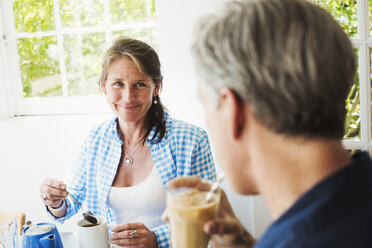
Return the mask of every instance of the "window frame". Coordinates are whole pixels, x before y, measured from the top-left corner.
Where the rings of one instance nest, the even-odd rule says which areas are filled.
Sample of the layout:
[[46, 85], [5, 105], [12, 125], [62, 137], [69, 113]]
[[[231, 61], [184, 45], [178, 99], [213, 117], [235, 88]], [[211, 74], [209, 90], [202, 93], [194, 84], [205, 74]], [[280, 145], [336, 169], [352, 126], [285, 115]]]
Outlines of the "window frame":
[[[73, 114], [106, 113], [110, 112], [109, 108], [104, 95], [92, 96], [47, 97], [39, 98], [23, 98], [22, 94], [23, 90], [20, 76], [19, 59], [16, 41], [19, 37], [15, 35], [14, 20], [12, 8], [13, 0], [0, 0], [0, 92], [0, 119], [18, 115], [40, 115]], [[356, 149], [372, 151], [371, 128], [372, 120], [371, 109], [371, 78], [370, 74], [371, 68], [370, 64], [372, 47], [372, 36], [369, 35], [369, 4], [367, 0], [361, 0], [357, 2], [357, 36], [350, 38], [354, 48], [358, 48], [359, 81], [360, 85], [359, 91], [360, 95], [361, 133], [360, 139], [344, 139], [343, 143], [346, 149]], [[106, 37], [106, 46], [112, 42], [111, 37], [111, 31], [116, 30], [134, 28], [133, 23], [129, 25], [112, 25], [110, 29], [105, 27]], [[76, 29], [66, 28], [59, 35], [82, 32], [90, 32], [92, 28], [84, 28]], [[157, 26], [156, 20], [151, 23], [141, 23], [136, 26], [140, 28]], [[109, 15], [108, 10], [108, 1], [104, 0], [106, 23]], [[29, 34], [21, 34], [20, 36], [26, 36]], [[56, 33], [56, 31], [44, 33]], [[63, 46], [60, 42], [58, 46]]]
[[[68, 96], [67, 79], [66, 67], [64, 57], [63, 36], [73, 34], [105, 33], [105, 48], [107, 49], [112, 43], [112, 37], [111, 33], [114, 31], [151, 28], [156, 28], [157, 24], [156, 20], [151, 20], [133, 23], [110, 24], [110, 19], [109, 4], [108, 0], [103, 0], [104, 12], [104, 24], [99, 26], [72, 28], [65, 28], [61, 26], [61, 19], [59, 13], [59, 0], [54, 0], [54, 14], [56, 26], [56, 30], [31, 33], [16, 33], [14, 21], [13, 8], [13, 0], [0, 0], [0, 17], [2, 21], [0, 33], [2, 38], [0, 40], [2, 66], [4, 73], [4, 79], [0, 76], [0, 91], [4, 87], [8, 96], [6, 101], [8, 112], [7, 117], [23, 115], [44, 115], [67, 114], [76, 114], [109, 113], [110, 111], [104, 95], [79, 96]], [[19, 57], [17, 45], [17, 39], [22, 38], [38, 37], [55, 36], [57, 40], [57, 45], [59, 53], [59, 62], [63, 96], [52, 97], [36, 97], [24, 98], [19, 61]], [[148, 5], [151, 0], [145, 0]], [[0, 118], [4, 115], [0, 111]]]
[[[3, 19], [1, 13], [0, 14], [0, 120], [3, 119], [8, 118], [10, 115], [9, 110], [9, 106], [8, 101], [9, 103], [7, 89], [5, 84], [6, 80], [5, 77], [6, 77], [4, 68], [5, 62], [5, 47], [4, 42]], [[2, 4], [0, 1], [0, 9], [2, 9]]]
[[372, 149], [371, 132], [371, 96], [370, 57], [370, 53], [372, 45], [372, 38], [369, 34], [369, 4], [367, 0], [362, 0], [357, 2], [357, 36], [353, 37], [350, 37], [353, 47], [358, 49], [359, 84], [360, 104], [360, 124], [361, 132], [360, 139], [344, 139], [343, 143], [346, 149], [366, 150], [369, 151]]

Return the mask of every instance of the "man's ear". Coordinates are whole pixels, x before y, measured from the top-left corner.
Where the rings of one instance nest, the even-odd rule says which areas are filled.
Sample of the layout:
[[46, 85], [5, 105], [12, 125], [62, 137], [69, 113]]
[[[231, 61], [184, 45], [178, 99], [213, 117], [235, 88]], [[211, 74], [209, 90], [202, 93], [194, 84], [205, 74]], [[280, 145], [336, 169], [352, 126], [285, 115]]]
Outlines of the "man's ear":
[[232, 131], [232, 137], [235, 139], [239, 139], [242, 135], [246, 122], [246, 114], [245, 110], [246, 106], [245, 102], [232, 90], [229, 88], [224, 87], [219, 90], [220, 98], [220, 104], [222, 104], [225, 112], [225, 116], [230, 124], [228, 128]]
[[100, 82], [99, 84], [102, 91], [107, 95], [106, 86], [104, 82]]

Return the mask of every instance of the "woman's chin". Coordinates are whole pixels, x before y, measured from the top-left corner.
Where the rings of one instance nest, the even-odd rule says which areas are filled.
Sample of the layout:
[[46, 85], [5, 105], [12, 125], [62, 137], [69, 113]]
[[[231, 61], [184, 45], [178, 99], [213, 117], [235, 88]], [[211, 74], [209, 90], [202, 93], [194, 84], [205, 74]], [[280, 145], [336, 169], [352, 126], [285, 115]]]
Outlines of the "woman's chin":
[[143, 117], [139, 115], [137, 114], [139, 113], [129, 113], [115, 112], [116, 115], [121, 122], [128, 123], [132, 123], [140, 121]]

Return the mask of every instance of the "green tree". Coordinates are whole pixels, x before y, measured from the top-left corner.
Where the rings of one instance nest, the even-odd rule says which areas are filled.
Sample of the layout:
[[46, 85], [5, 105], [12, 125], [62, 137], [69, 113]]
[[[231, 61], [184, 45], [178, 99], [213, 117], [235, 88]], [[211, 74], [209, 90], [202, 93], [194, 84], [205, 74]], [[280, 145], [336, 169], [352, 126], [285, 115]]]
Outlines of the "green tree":
[[[100, 73], [101, 61], [106, 48], [106, 32], [98, 33], [93, 31], [82, 34], [63, 35], [63, 44], [59, 44], [56, 36], [49, 36], [26, 38], [20, 38], [17, 42], [20, 61], [21, 76], [23, 87], [23, 93], [24, 97], [47, 96], [62, 96], [62, 89], [59, 53], [58, 47], [62, 45], [64, 50], [64, 64], [67, 72], [68, 90], [68, 95], [82, 95], [99, 94], [97, 79]], [[15, 28], [17, 33], [30, 33], [50, 31], [56, 31], [54, 7], [53, 0], [13, 0], [13, 10], [15, 18]], [[62, 27], [73, 29], [84, 27], [93, 27], [105, 24], [103, 0], [59, 0], [59, 14]], [[110, 22], [114, 24], [139, 22], [155, 20], [155, 13], [154, 0], [109, 0]], [[141, 30], [135, 29], [114, 31], [111, 36], [116, 37], [119, 33], [143, 40], [157, 47], [157, 37], [154, 33], [154, 29], [145, 28]]]
[[[48, 95], [61, 95], [61, 88], [59, 84], [53, 91], [48, 90], [45, 92], [39, 92], [33, 95], [32, 84], [35, 80], [59, 73], [59, 65], [58, 61], [53, 60], [48, 57], [47, 53], [49, 46], [56, 45], [56, 37], [48, 36], [49, 37], [35, 38], [26, 38], [18, 39], [17, 45], [20, 57], [20, 61], [21, 77], [23, 85], [23, 95], [26, 97]], [[17, 32], [24, 32], [31, 33], [43, 31], [50, 31], [55, 30], [54, 10], [53, 1], [51, 0], [16, 0], [13, 4], [14, 15], [15, 19], [15, 28]]]
[[[347, 35], [351, 37], [357, 35], [357, 0], [315, 0], [316, 5], [317, 4], [329, 12], [340, 24], [343, 28]], [[344, 138], [360, 138], [360, 102], [359, 79], [359, 69], [356, 73], [353, 85], [349, 93], [345, 103], [345, 106], [347, 113], [345, 121], [345, 134]], [[358, 49], [355, 49], [356, 63], [358, 60]]]

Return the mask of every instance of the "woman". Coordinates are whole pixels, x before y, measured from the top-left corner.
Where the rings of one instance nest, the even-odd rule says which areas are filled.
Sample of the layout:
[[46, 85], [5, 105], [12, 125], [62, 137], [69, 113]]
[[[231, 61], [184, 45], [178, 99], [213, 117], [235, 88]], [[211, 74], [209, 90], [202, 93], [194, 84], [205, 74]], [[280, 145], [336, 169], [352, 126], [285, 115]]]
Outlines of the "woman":
[[66, 199], [67, 191], [85, 204], [95, 215], [104, 217], [113, 225], [111, 239], [114, 244], [125, 247], [169, 247], [169, 234], [168, 225], [161, 220], [161, 215], [166, 205], [166, 197], [165, 184], [172, 179], [179, 176], [197, 175], [205, 179], [214, 180], [216, 175], [207, 135], [202, 129], [170, 117], [161, 103], [159, 93], [162, 83], [159, 58], [155, 51], [146, 43], [136, 40], [122, 37], [118, 39], [105, 55], [100, 82], [100, 87], [106, 95], [115, 117], [93, 128], [85, 140], [79, 157], [71, 169], [66, 183], [53, 179], [45, 179], [40, 188], [40, 194], [51, 216], [61, 222], [76, 214], [79, 208], [75, 203]]

